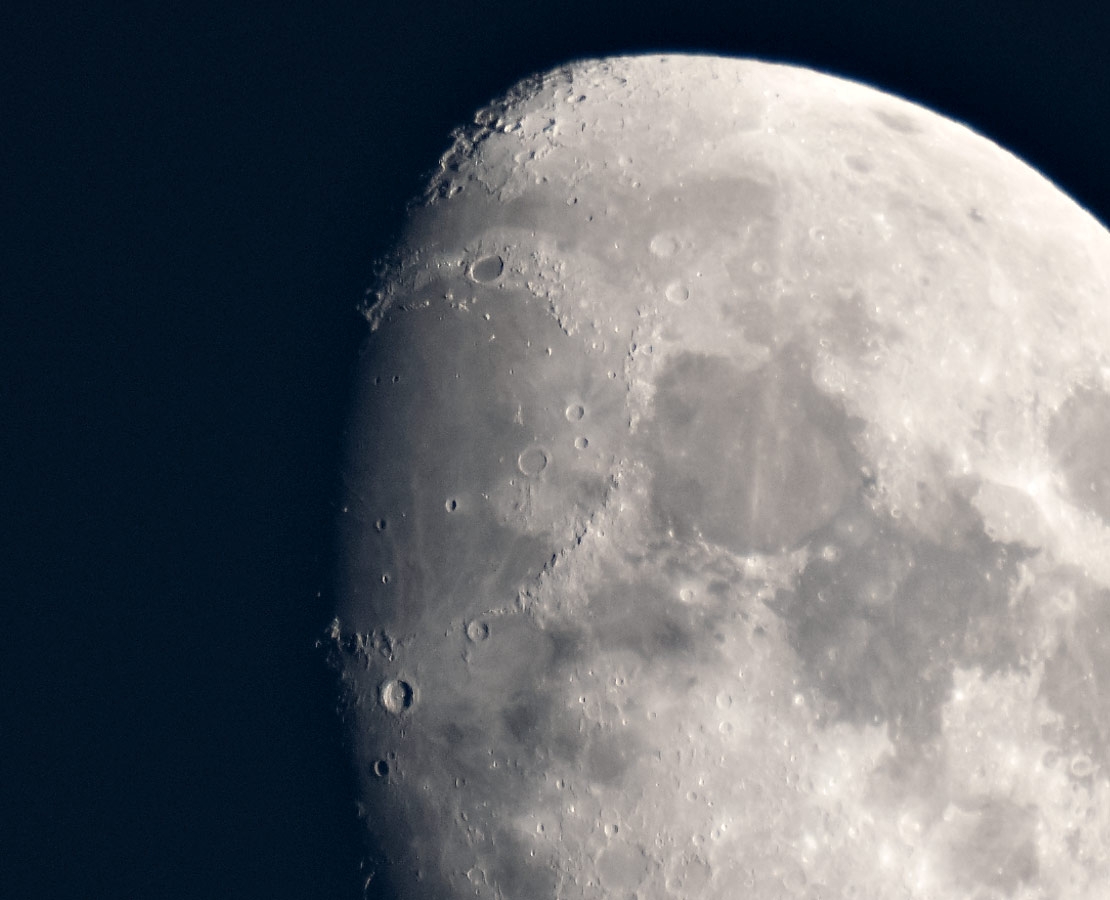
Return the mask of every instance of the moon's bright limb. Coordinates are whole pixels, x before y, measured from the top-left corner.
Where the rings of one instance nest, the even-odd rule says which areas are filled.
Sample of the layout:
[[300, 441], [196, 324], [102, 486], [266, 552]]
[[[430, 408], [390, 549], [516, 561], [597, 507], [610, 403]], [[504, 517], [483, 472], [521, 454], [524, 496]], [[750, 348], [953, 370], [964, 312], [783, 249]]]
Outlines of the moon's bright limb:
[[740, 60], [674, 56], [581, 62], [520, 85], [457, 133], [366, 309], [371, 325], [351, 431], [344, 593], [332, 634], [359, 769], [375, 881], [402, 898], [1026, 898], [1099, 900], [1110, 874], [1110, 233], [1042, 176], [968, 128], [870, 88], [797, 68]]

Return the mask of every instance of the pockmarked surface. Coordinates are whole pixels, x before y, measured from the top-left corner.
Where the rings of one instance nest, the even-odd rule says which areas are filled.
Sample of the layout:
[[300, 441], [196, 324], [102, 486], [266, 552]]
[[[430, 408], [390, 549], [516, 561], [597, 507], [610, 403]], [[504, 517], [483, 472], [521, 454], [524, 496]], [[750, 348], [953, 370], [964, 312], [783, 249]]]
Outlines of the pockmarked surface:
[[366, 303], [371, 330], [359, 369], [341, 528], [346, 564], [329, 643], [361, 778], [372, 890], [403, 898], [782, 898], [936, 898], [1102, 900], [1110, 870], [1110, 233], [1041, 175], [969, 128], [862, 85], [791, 67], [730, 58], [651, 56], [580, 62], [522, 83], [459, 130]]

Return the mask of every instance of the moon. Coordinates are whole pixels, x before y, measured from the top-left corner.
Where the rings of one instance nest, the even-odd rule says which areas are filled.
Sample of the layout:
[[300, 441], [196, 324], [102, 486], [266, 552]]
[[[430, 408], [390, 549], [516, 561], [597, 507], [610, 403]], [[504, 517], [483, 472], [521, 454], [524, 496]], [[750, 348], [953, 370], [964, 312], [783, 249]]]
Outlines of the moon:
[[752, 60], [676, 55], [582, 60], [518, 84], [456, 132], [366, 300], [369, 334], [359, 362], [344, 481], [341, 594], [327, 639], [360, 783], [368, 893], [400, 898], [699, 898], [936, 898], [1097, 900], [1110, 880], [1110, 232], [1040, 174], [969, 127], [867, 86], [809, 70]]

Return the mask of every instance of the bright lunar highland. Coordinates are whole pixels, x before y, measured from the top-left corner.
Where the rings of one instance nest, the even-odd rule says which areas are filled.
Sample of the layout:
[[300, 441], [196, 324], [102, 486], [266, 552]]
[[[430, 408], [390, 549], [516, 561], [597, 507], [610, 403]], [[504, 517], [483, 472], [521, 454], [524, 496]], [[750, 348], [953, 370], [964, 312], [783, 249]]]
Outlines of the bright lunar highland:
[[328, 639], [360, 778], [371, 897], [516, 900], [1106, 900], [1110, 866], [1110, 233], [1044, 177], [970, 128], [869, 87], [792, 66], [700, 56], [643, 56], [578, 62], [520, 84], [458, 131], [367, 299], [368, 332], [350, 424], [337, 615]]

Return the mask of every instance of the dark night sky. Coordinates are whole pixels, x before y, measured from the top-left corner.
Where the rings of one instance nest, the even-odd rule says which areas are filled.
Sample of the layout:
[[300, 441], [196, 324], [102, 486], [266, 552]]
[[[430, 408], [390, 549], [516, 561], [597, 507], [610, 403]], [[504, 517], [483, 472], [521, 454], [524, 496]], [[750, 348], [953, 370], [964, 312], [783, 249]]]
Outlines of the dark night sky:
[[362, 331], [354, 307], [422, 172], [446, 149], [448, 130], [521, 77], [577, 57], [660, 50], [712, 52], [794, 62], [867, 82], [963, 120], [1038, 167], [1103, 221], [1110, 221], [1110, 5], [999, 0], [612, 3], [605, 0], [521, 3], [381, 1], [366, 3], [179, 4], [41, 5], [24, 15], [5, 9], [0, 29], [15, 45], [0, 58], [7, 95], [2, 112], [7, 254], [0, 331], [7, 340], [0, 393], [5, 555], [1, 628], [7, 641], [0, 679], [7, 706], [4, 743], [20, 752], [0, 768], [0, 895], [7, 897], [355, 898], [358, 843], [350, 780], [332, 707], [332, 685], [313, 641], [329, 617], [329, 546], [349, 373]]

